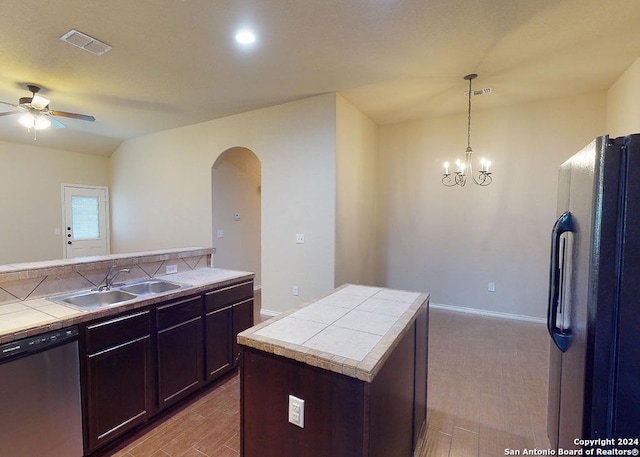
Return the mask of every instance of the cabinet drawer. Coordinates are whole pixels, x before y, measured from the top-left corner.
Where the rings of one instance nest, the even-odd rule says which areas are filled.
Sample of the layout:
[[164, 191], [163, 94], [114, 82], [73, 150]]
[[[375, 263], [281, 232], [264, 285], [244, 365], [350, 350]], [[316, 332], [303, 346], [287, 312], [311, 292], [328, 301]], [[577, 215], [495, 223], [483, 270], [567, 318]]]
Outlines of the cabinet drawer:
[[158, 330], [169, 328], [197, 317], [201, 316], [202, 312], [202, 301], [200, 296], [189, 298], [170, 303], [166, 305], [159, 306], [157, 309], [157, 324]]
[[112, 347], [146, 336], [150, 334], [150, 313], [148, 309], [144, 311], [127, 314], [86, 326], [86, 353], [91, 354]]
[[253, 297], [253, 280], [239, 284], [231, 285], [231, 286], [219, 289], [205, 294], [205, 299], [206, 313]]

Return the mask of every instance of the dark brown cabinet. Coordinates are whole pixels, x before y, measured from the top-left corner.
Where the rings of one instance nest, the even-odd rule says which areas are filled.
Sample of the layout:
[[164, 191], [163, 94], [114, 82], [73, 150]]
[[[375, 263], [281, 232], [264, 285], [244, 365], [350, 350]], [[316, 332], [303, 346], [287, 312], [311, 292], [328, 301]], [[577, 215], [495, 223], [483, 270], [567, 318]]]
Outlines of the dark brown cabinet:
[[206, 350], [206, 380], [211, 381], [215, 379], [231, 369], [233, 365], [232, 348], [232, 306], [230, 305], [223, 308], [208, 312], [205, 317], [206, 339], [205, 338]]
[[80, 339], [82, 364], [85, 455], [93, 452], [172, 405], [234, 368], [237, 350], [236, 335], [253, 324], [253, 280], [246, 280], [187, 297], [172, 299], [137, 310], [82, 324]]
[[139, 312], [129, 313], [121, 316], [87, 325], [84, 331], [86, 384], [85, 411], [85, 449], [91, 452], [119, 435], [148, 419], [153, 414], [154, 380], [151, 343], [150, 311]]
[[237, 340], [237, 334], [253, 326], [253, 298], [239, 302], [233, 306], [233, 341], [232, 345], [233, 351], [233, 365], [236, 366], [239, 364], [240, 350]]
[[157, 356], [158, 378], [158, 401], [160, 410], [167, 407], [199, 388], [203, 384], [202, 366], [203, 338], [202, 331], [202, 296], [196, 296], [157, 307]]
[[414, 405], [413, 414], [414, 418], [413, 431], [413, 447], [416, 448], [424, 427], [426, 427], [427, 405], [427, 386], [428, 364], [428, 332], [429, 320], [428, 307], [426, 306], [421, 309], [416, 319], [415, 326], [415, 339], [414, 364], [415, 368], [414, 389]]
[[214, 290], [205, 294], [205, 332], [206, 372], [207, 380], [211, 381], [237, 365], [239, 349], [236, 340], [237, 334], [253, 325], [253, 281], [248, 281]]

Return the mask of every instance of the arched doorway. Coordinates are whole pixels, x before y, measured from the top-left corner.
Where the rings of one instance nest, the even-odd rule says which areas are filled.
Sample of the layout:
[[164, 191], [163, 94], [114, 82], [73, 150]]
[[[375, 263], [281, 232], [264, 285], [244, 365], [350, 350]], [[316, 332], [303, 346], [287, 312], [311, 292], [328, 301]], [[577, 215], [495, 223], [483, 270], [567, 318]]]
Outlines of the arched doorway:
[[223, 152], [212, 166], [212, 198], [213, 246], [216, 250], [213, 260], [214, 267], [255, 272], [256, 300], [256, 311], [260, 312], [259, 295], [261, 283], [261, 161], [251, 150], [241, 147], [233, 147]]

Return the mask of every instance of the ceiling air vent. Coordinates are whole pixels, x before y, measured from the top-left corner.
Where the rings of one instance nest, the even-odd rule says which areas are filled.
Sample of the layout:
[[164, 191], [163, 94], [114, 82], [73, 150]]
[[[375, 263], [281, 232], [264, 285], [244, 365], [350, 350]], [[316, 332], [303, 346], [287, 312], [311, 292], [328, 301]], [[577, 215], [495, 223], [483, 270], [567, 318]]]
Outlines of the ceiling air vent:
[[[492, 89], [493, 88], [489, 87], [487, 88], [472, 90], [471, 94], [472, 96], [476, 96], [485, 94], [489, 94], [492, 93]], [[468, 97], [469, 91], [465, 91], [464, 96], [467, 97]]]
[[73, 29], [60, 37], [61, 40], [99, 56], [111, 50], [112, 47], [94, 38]]

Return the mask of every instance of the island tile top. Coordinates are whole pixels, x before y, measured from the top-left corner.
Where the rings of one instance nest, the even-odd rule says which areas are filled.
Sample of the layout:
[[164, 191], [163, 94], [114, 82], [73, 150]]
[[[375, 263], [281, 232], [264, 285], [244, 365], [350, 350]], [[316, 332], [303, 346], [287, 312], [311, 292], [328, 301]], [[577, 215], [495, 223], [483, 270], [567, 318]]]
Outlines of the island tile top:
[[409, 329], [421, 307], [428, 302], [428, 294], [376, 287], [348, 284], [319, 299], [296, 308], [240, 333], [237, 340], [240, 344], [293, 359], [370, 382], [404, 333]]

